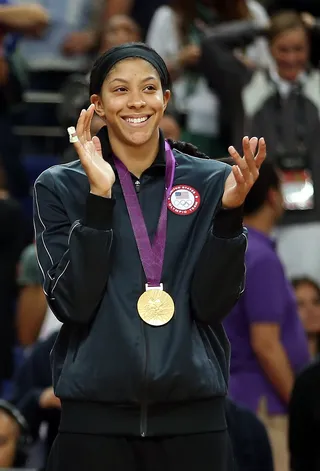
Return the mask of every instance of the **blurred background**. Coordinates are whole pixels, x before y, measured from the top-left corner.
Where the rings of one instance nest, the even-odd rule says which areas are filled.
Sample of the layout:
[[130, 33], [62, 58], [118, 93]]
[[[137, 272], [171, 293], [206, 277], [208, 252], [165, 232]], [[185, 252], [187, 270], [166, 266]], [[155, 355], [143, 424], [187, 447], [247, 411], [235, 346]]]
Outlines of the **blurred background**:
[[[249, 229], [246, 293], [224, 324], [232, 346], [230, 389], [227, 412], [235, 458], [235, 469], [239, 471], [320, 471], [320, 363], [320, 166], [320, 0], [41, 0], [31, 3], [24, 0], [0, 0], [0, 469], [43, 469], [58, 428], [60, 404], [52, 389], [49, 355], [60, 327], [46, 303], [33, 239], [32, 208], [33, 183], [40, 173], [50, 166], [71, 161], [77, 158], [69, 143], [66, 128], [75, 124], [81, 109], [89, 105], [88, 86], [90, 69], [96, 57], [113, 46], [132, 41], [145, 41], [165, 59], [173, 80], [173, 99], [160, 125], [166, 137], [193, 143], [212, 159], [225, 159], [230, 144], [241, 150], [241, 138], [246, 135], [265, 137], [268, 149], [268, 163], [262, 170], [263, 177], [245, 205], [245, 222]], [[103, 124], [96, 115], [92, 125], [92, 134], [97, 133]]]

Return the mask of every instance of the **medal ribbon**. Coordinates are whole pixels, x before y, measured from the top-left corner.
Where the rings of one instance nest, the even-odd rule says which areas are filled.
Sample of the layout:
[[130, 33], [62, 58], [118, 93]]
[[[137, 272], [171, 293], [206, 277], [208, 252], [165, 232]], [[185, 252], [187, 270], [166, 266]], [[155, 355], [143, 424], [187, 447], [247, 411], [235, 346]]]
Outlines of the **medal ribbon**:
[[156, 232], [153, 243], [151, 244], [144, 218], [132, 178], [131, 174], [122, 162], [114, 155], [114, 160], [127, 208], [133, 230], [139, 253], [141, 262], [147, 279], [148, 287], [159, 287], [161, 281], [166, 241], [167, 221], [167, 200], [170, 195], [173, 184], [175, 169], [175, 159], [169, 144], [165, 141], [166, 164], [165, 179], [165, 190], [160, 215]]

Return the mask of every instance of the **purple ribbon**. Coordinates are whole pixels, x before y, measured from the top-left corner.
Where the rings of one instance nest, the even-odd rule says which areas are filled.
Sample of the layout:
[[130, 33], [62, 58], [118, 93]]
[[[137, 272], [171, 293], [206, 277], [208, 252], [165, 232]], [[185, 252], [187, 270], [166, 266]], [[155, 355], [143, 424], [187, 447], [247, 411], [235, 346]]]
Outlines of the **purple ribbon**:
[[142, 265], [146, 276], [148, 287], [160, 287], [162, 274], [166, 241], [167, 221], [167, 200], [170, 195], [173, 184], [175, 169], [175, 159], [169, 144], [165, 141], [166, 162], [165, 181], [165, 190], [159, 219], [157, 229], [153, 243], [151, 244], [144, 218], [139, 202], [133, 181], [130, 173], [123, 163], [114, 155], [115, 164], [118, 174], [130, 219], [138, 249]]

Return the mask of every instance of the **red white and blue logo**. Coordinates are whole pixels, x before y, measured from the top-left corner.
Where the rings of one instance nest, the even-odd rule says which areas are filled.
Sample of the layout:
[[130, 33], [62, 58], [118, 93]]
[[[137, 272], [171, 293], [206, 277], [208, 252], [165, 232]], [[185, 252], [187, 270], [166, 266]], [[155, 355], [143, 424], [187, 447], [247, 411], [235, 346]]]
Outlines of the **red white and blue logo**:
[[168, 199], [168, 208], [174, 213], [178, 215], [189, 215], [195, 212], [199, 208], [200, 204], [200, 196], [199, 192], [192, 187], [187, 185], [177, 185], [172, 188], [170, 195]]

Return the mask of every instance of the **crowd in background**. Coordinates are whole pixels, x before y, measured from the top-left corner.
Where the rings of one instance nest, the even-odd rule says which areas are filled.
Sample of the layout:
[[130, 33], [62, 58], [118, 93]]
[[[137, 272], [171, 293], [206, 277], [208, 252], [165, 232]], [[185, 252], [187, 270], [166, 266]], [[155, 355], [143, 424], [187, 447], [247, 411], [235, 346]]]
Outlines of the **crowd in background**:
[[[165, 137], [192, 143], [212, 159], [225, 159], [229, 144], [239, 148], [243, 136], [264, 136], [269, 154], [258, 181], [244, 204], [244, 221], [249, 233], [246, 260], [246, 288], [240, 300], [224, 323], [231, 345], [229, 394], [226, 411], [237, 471], [320, 471], [320, 362], [320, 166], [318, 161], [320, 154], [320, 1], [315, 0], [39, 0], [33, 3], [24, 0], [0, 0], [0, 468], [24, 468], [43, 469], [58, 429], [60, 401], [53, 392], [49, 356], [61, 325], [51, 311], [42, 288], [43, 275], [38, 265], [32, 226], [32, 188], [35, 178], [49, 166], [72, 161], [77, 157], [67, 138], [66, 127], [75, 125], [80, 111], [89, 105], [88, 87], [90, 67], [98, 55], [116, 45], [134, 41], [145, 41], [165, 59], [173, 80], [172, 99], [161, 125]], [[95, 135], [105, 123], [96, 115], [91, 125]]]

